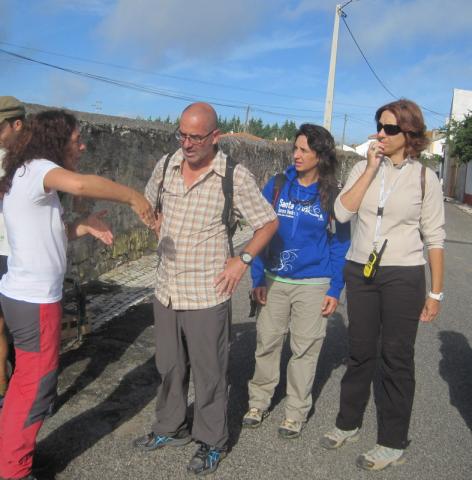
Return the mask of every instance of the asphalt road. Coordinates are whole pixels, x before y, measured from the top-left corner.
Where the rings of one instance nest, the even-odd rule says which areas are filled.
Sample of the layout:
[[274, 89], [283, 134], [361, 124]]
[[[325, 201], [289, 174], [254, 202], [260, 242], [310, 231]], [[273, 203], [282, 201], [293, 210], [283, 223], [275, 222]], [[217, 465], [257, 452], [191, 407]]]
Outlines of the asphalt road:
[[[446, 295], [441, 316], [431, 325], [421, 325], [416, 346], [417, 387], [410, 432], [411, 441], [406, 464], [374, 474], [357, 469], [354, 462], [358, 454], [372, 447], [376, 439], [375, 412], [372, 401], [368, 407], [360, 441], [329, 453], [317, 445], [320, 435], [332, 427], [337, 412], [340, 384], [347, 352], [345, 308], [343, 304], [330, 321], [316, 376], [314, 390], [315, 408], [299, 440], [280, 440], [276, 433], [283, 416], [284, 376], [276, 393], [271, 414], [258, 430], [241, 431], [240, 423], [247, 406], [247, 382], [253, 372], [255, 341], [255, 323], [248, 318], [247, 279], [243, 281], [234, 299], [232, 343], [230, 370], [229, 426], [231, 433], [231, 452], [212, 477], [216, 479], [286, 480], [290, 479], [411, 479], [472, 479], [472, 331], [471, 326], [472, 286], [472, 216], [447, 203]], [[131, 441], [148, 430], [152, 420], [158, 376], [154, 367], [151, 304], [143, 304], [132, 308], [99, 331], [87, 337], [81, 346], [62, 355], [58, 410], [45, 424], [40, 435], [37, 460], [44, 468], [39, 478], [102, 480], [109, 479], [172, 479], [191, 478], [185, 467], [195, 448], [194, 443], [181, 448], [168, 448], [146, 454], [132, 450]], [[281, 366], [286, 365], [288, 354], [286, 349]], [[189, 413], [193, 410], [191, 391]]]

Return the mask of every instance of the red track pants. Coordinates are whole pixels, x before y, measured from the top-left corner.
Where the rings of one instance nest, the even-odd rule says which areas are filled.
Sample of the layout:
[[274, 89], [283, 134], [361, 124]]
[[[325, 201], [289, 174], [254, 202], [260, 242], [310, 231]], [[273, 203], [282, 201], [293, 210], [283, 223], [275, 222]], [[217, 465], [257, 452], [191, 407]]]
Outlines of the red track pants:
[[37, 435], [46, 414], [56, 395], [58, 362], [60, 341], [60, 330], [62, 311], [60, 302], [49, 304], [35, 304], [11, 299], [1, 295], [1, 301], [6, 323], [14, 339], [16, 358], [16, 367], [11, 379], [0, 416], [0, 477], [13, 479], [27, 476], [31, 471]]

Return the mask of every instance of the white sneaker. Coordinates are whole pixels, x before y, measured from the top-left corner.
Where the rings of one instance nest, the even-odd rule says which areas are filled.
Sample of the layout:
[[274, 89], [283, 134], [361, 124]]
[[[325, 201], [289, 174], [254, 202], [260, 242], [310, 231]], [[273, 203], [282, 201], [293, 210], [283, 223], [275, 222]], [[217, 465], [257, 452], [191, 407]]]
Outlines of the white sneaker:
[[359, 428], [352, 430], [342, 430], [336, 427], [331, 431], [322, 436], [320, 440], [320, 444], [323, 448], [330, 449], [336, 449], [348, 442], [356, 442], [359, 438]]
[[285, 418], [282, 422], [278, 429], [279, 437], [286, 439], [291, 439], [299, 437], [301, 433], [303, 426], [303, 422], [293, 420]]
[[394, 466], [402, 464], [405, 462], [404, 453], [404, 449], [396, 449], [383, 446], [377, 444], [374, 448], [358, 457], [356, 461], [357, 466], [366, 470], [374, 470], [372, 471], [382, 470], [391, 465]]
[[259, 409], [254, 407], [250, 408], [243, 418], [242, 425], [243, 427], [252, 428], [256, 428], [260, 426], [262, 422], [270, 413], [266, 410]]

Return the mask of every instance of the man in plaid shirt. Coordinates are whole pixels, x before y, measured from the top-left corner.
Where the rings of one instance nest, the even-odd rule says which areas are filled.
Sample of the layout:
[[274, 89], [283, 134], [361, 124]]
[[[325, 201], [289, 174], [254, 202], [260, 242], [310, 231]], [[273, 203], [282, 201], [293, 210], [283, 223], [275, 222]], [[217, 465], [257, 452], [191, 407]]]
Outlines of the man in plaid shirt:
[[[156, 365], [162, 380], [158, 391], [155, 420], [151, 433], [134, 440], [134, 447], [148, 451], [167, 446], [182, 446], [194, 439], [200, 445], [186, 468], [196, 474], [212, 473], [226, 454], [228, 437], [227, 418], [227, 374], [231, 320], [230, 297], [253, 259], [266, 245], [277, 230], [278, 222], [272, 207], [262, 196], [253, 175], [239, 163], [234, 169], [233, 186], [233, 208], [235, 217], [244, 218], [254, 230], [254, 235], [239, 256], [230, 257], [227, 230], [222, 221], [222, 212], [225, 199], [222, 188], [222, 179], [225, 175], [227, 156], [218, 149], [217, 112], [207, 103], [194, 103], [183, 111], [176, 136], [182, 146], [170, 159], [163, 181], [158, 252], [158, 262], [154, 306], [156, 350]], [[145, 195], [152, 204], [156, 204], [160, 184], [163, 178], [164, 156], [157, 164], [146, 187]], [[186, 416], [190, 363], [196, 392], [192, 436], [189, 435]]]

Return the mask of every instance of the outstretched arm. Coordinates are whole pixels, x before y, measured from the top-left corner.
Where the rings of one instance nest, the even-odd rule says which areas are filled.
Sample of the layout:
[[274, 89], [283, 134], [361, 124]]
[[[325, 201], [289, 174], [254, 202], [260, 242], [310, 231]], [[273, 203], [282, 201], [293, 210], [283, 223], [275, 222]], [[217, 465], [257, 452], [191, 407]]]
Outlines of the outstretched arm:
[[53, 190], [62, 191], [77, 196], [113, 201], [128, 204], [138, 216], [143, 223], [149, 227], [154, 228], [155, 222], [155, 217], [153, 209], [148, 201], [142, 194], [131, 188], [96, 175], [82, 175], [59, 167], [51, 170], [44, 176], [43, 182], [45, 190]]

